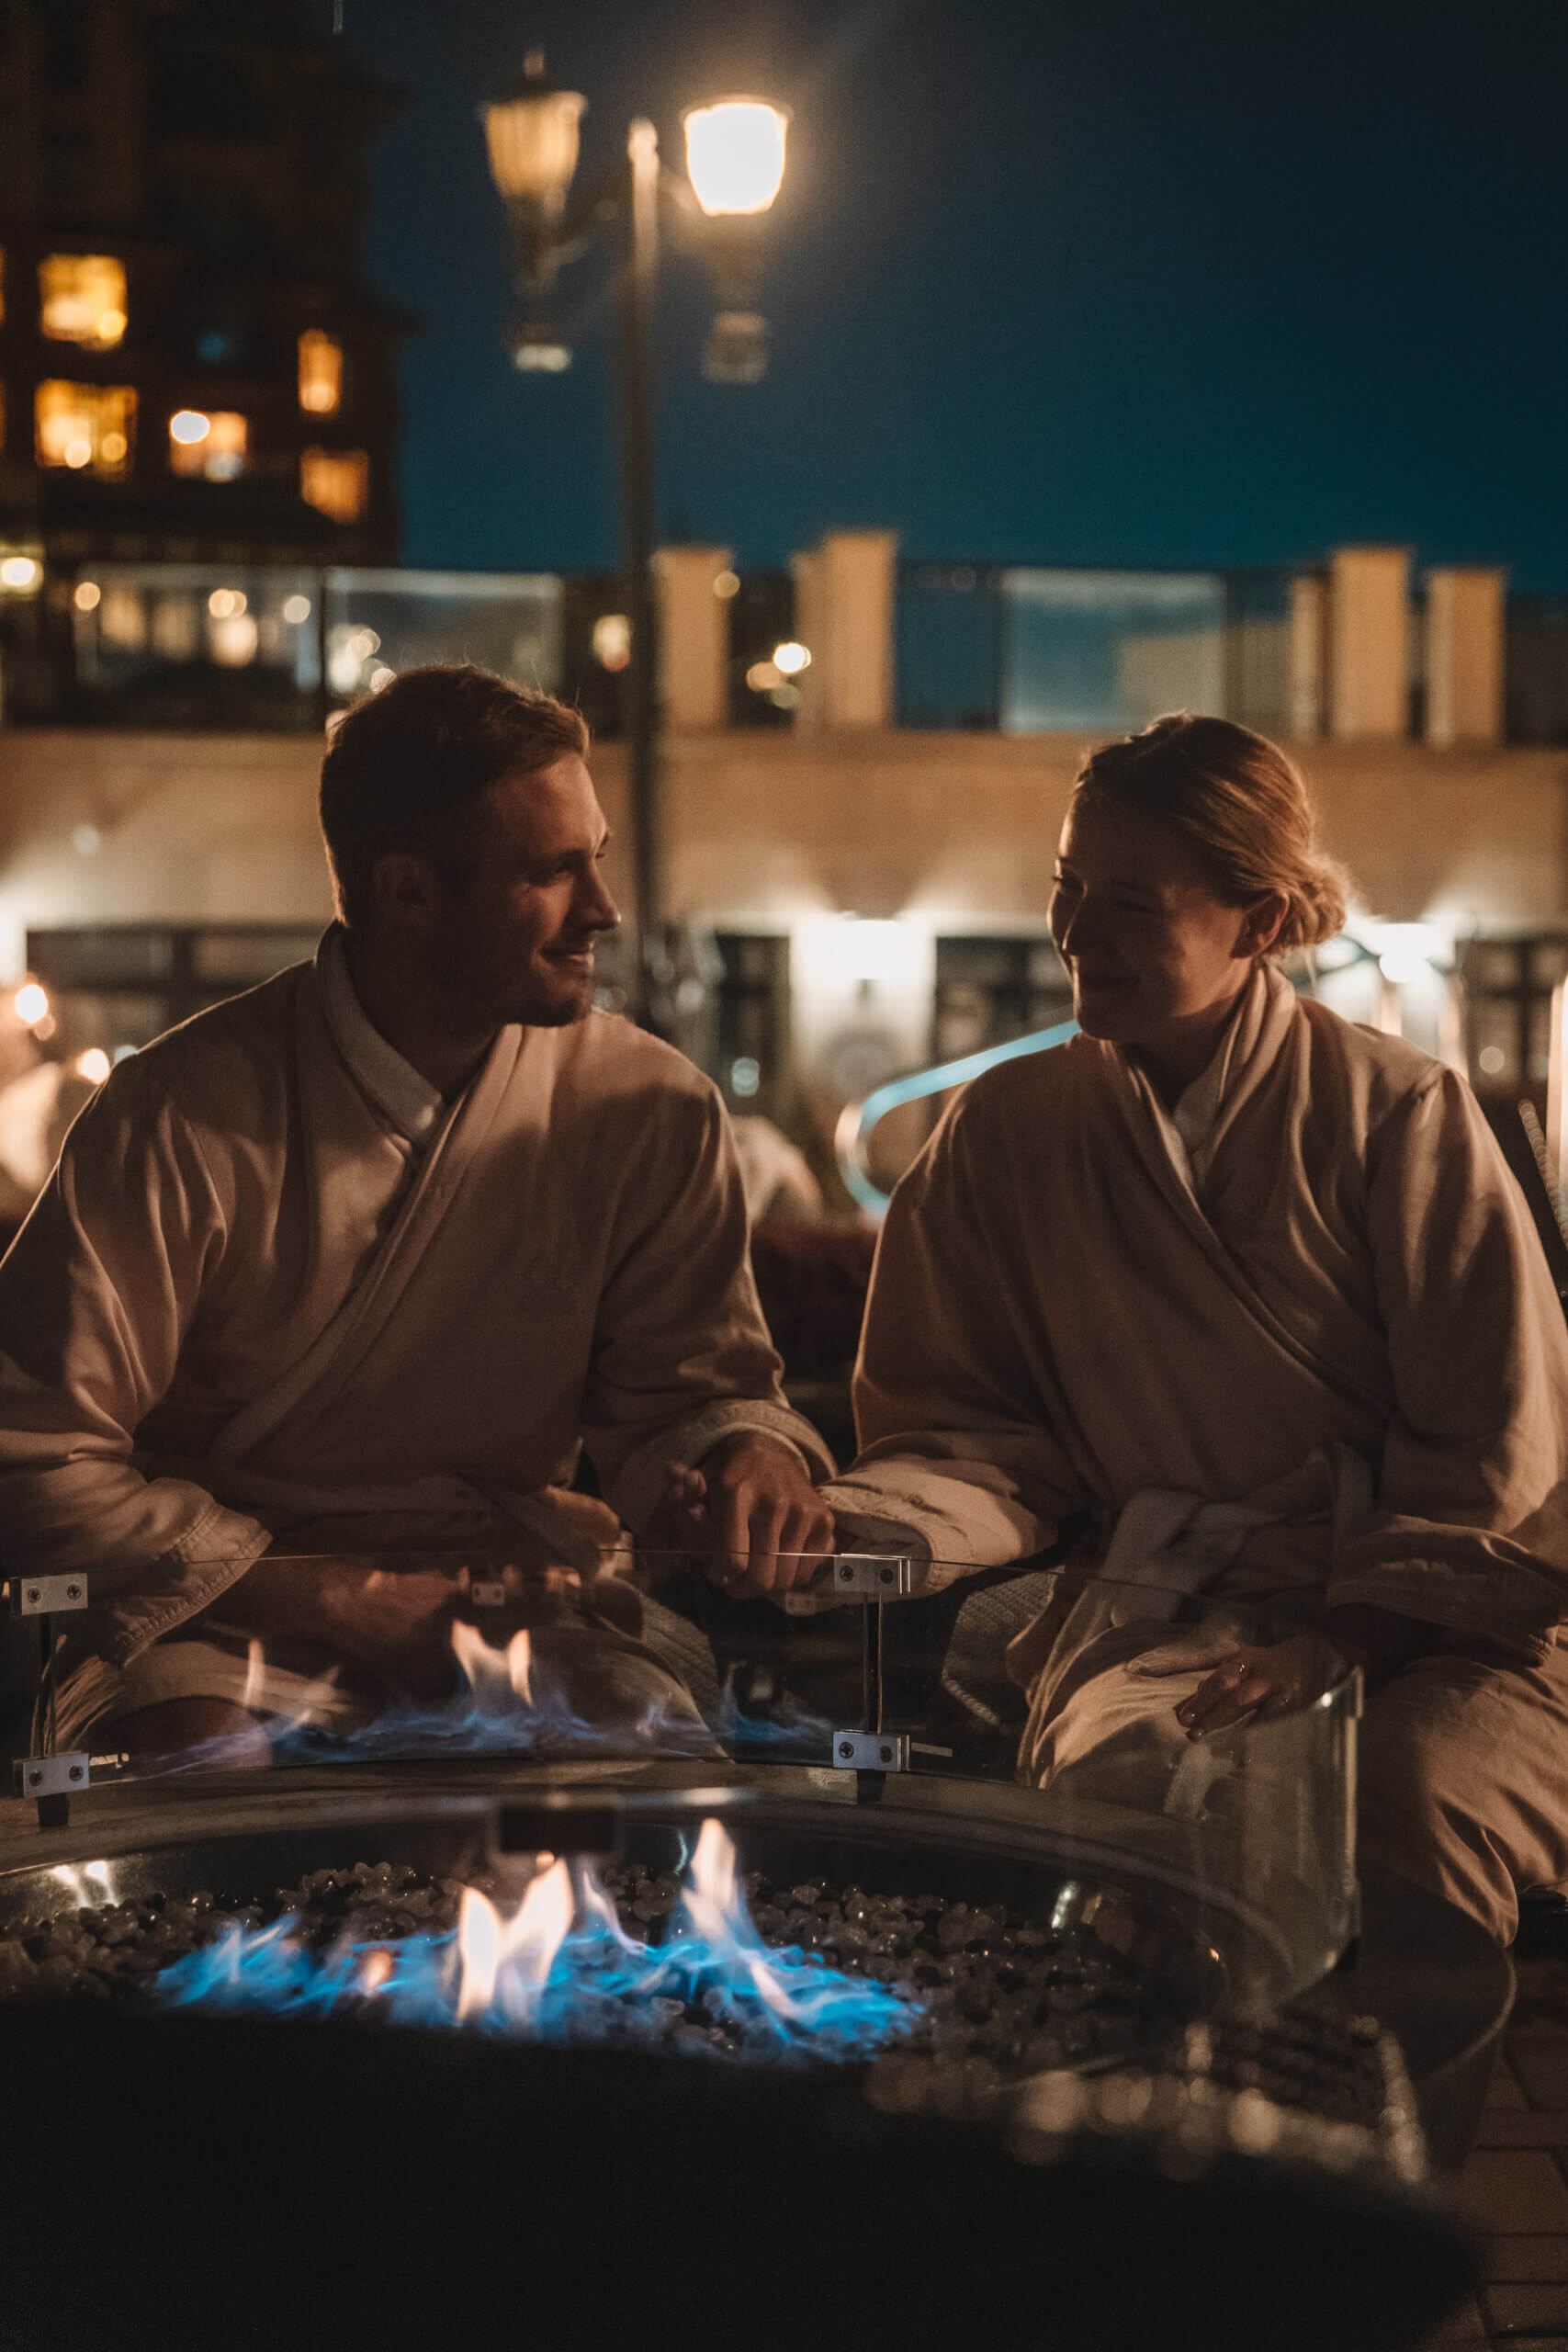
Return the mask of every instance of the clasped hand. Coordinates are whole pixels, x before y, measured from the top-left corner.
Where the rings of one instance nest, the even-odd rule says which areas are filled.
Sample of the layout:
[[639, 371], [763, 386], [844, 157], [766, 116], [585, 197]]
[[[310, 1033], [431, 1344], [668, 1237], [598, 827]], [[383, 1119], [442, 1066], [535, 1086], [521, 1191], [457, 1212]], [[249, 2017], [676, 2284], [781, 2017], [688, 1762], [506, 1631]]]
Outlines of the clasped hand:
[[794, 1449], [752, 1432], [743, 1432], [707, 1452], [699, 1468], [680, 1462], [668, 1464], [660, 1518], [681, 1548], [701, 1559], [707, 1577], [732, 1598], [749, 1598], [799, 1589], [809, 1584], [834, 1552], [834, 1517], [817, 1491]]

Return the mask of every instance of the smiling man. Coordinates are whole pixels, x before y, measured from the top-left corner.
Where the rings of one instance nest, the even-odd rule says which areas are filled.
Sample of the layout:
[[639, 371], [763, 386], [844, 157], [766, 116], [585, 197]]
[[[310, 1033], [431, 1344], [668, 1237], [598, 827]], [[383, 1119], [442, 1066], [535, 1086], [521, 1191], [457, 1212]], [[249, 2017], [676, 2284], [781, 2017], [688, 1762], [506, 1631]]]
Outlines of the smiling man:
[[[322, 763], [321, 814], [339, 911], [315, 958], [175, 1029], [117, 1069], [77, 1123], [50, 1182], [0, 1272], [0, 1513], [10, 1569], [88, 1571], [93, 1602], [66, 1655], [58, 1737], [157, 1755], [215, 1739], [261, 1761], [278, 1717], [346, 1728], [399, 1698], [436, 1696], [453, 1686], [452, 1627], [471, 1599], [450, 1555], [468, 1546], [521, 1569], [492, 1627], [530, 1626], [540, 1676], [573, 1711], [618, 1719], [691, 1706], [641, 1639], [636, 1596], [597, 1570], [618, 1521], [639, 1531], [679, 1475], [699, 1470], [716, 1580], [747, 1592], [789, 1586], [832, 1541], [811, 1478], [832, 1468], [816, 1433], [786, 1408], [749, 1269], [741, 1186], [718, 1093], [682, 1056], [621, 1020], [593, 1012], [595, 942], [620, 921], [601, 872], [607, 837], [575, 711], [468, 666], [410, 672], [343, 721]], [[609, 1507], [566, 1492], [586, 1446]]]

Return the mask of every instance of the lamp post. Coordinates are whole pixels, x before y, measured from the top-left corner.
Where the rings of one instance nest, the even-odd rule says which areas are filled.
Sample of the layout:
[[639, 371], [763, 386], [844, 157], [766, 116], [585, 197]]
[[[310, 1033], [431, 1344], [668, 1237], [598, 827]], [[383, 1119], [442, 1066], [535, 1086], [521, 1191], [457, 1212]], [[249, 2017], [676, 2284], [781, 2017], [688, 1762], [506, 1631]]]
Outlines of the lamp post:
[[710, 380], [756, 382], [766, 369], [766, 323], [757, 305], [762, 256], [761, 221], [782, 185], [789, 110], [761, 99], [733, 96], [685, 110], [687, 182], [663, 168], [653, 122], [638, 118], [628, 126], [625, 164], [606, 181], [573, 194], [585, 96], [549, 84], [535, 51], [518, 82], [481, 108], [491, 175], [510, 218], [521, 311], [511, 340], [514, 363], [523, 372], [559, 372], [570, 364], [571, 347], [546, 313], [559, 272], [607, 226], [620, 237], [619, 303], [620, 564], [631, 644], [623, 679], [635, 935], [627, 977], [628, 1012], [640, 1020], [648, 1012], [650, 956], [663, 904], [652, 557], [656, 511], [650, 323], [658, 280], [661, 202], [706, 248], [716, 277], [717, 303], [702, 365]]

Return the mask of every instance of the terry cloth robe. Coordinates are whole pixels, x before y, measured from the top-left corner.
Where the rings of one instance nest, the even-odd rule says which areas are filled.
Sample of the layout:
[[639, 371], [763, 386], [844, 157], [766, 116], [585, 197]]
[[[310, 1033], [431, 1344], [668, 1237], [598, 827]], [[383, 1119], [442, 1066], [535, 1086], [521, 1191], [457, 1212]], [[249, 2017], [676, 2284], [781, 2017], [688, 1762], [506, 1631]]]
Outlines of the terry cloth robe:
[[93, 1605], [68, 1645], [69, 1662], [119, 1674], [154, 1641], [211, 1606], [263, 1552], [475, 1544], [477, 1526], [539, 1521], [528, 1498], [570, 1482], [583, 1443], [613, 1510], [637, 1530], [657, 1504], [668, 1459], [694, 1460], [733, 1430], [766, 1430], [790, 1441], [819, 1472], [833, 1466], [817, 1434], [786, 1407], [750, 1272], [742, 1191], [717, 1091], [680, 1055], [618, 1019], [598, 1014], [562, 1028], [504, 1027], [462, 1097], [448, 1107], [374, 1030], [357, 1005], [335, 929], [314, 959], [193, 1019], [117, 1068], [72, 1128], [58, 1166], [0, 1269], [0, 1525], [9, 1570], [87, 1570]]
[[[1262, 967], [1243, 995], [1213, 1061], [1170, 1116], [1134, 1063], [1117, 1046], [1086, 1037], [987, 1074], [960, 1094], [898, 1187], [881, 1238], [854, 1385], [863, 1453], [827, 1498], [868, 1536], [897, 1537], [926, 1555], [928, 1584], [1043, 1550], [1070, 1513], [1096, 1515], [1092, 1555], [1013, 1647], [1032, 1708], [1021, 1767], [1042, 1780], [1094, 1744], [1093, 1707], [1111, 1703], [1125, 1659], [1168, 1637], [1172, 1611], [1241, 1602], [1319, 1623], [1334, 1606], [1366, 1602], [1424, 1622], [1436, 1652], [1396, 1678], [1374, 1702], [1362, 1743], [1366, 1765], [1403, 1690], [1425, 1692], [1418, 1716], [1430, 1727], [1448, 1705], [1443, 1676], [1482, 1694], [1446, 1746], [1438, 1804], [1465, 1815], [1453, 1838], [1467, 1849], [1438, 1874], [1440, 1891], [1507, 1925], [1514, 1885], [1568, 1878], [1568, 1670], [1558, 1625], [1568, 1609], [1568, 1332], [1525, 1205], [1466, 1084], [1448, 1069], [1397, 1040], [1349, 1025]], [[1131, 1599], [1124, 1582], [1183, 1582], [1171, 1555], [1185, 1531], [1202, 1556], [1185, 1569], [1185, 1592]], [[1167, 1713], [1203, 1678], [1143, 1685], [1139, 1703]], [[1089, 1589], [1112, 1545], [1118, 1588]], [[1401, 1800], [1403, 1841], [1420, 1792]]]

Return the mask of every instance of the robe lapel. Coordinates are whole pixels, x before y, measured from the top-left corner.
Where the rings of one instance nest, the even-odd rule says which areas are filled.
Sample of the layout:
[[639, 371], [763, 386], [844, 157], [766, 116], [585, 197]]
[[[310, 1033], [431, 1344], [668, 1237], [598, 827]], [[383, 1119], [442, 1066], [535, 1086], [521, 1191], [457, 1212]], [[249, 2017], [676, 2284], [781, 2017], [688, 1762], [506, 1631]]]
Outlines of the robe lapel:
[[[511, 1025], [499, 1033], [486, 1062], [435, 1136], [389, 1231], [371, 1254], [343, 1303], [289, 1366], [226, 1423], [210, 1444], [209, 1460], [232, 1468], [283, 1429], [308, 1404], [314, 1414], [353, 1374], [386, 1329], [495, 1121], [521, 1058], [525, 1031]], [[302, 1094], [314, 1085], [341, 1086], [347, 1082], [334, 1047], [331, 1069], [321, 1068], [308, 1024], [314, 1023], [326, 1038], [319, 1009], [310, 1001], [301, 1009], [300, 1081]], [[323, 1186], [323, 1214], [331, 1215], [332, 1187]]]
[[[1208, 1219], [1191, 1185], [1175, 1163], [1159, 1123], [1120, 1051], [1101, 1045], [1100, 1060], [1111, 1115], [1120, 1118], [1144, 1171], [1179, 1219], [1205, 1261], [1264, 1336], [1332, 1393], [1383, 1417], [1387, 1401], [1354, 1379], [1342, 1364], [1320, 1354], [1278, 1317]], [[1224, 1097], [1213, 1128], [1207, 1156], [1211, 1161], [1245, 1111], [1255, 1105], [1266, 1082], [1289, 1083], [1292, 1025], [1303, 1019], [1288, 980], [1267, 969], [1257, 985], [1266, 993], [1243, 1010], [1242, 1025], [1233, 1048]]]

